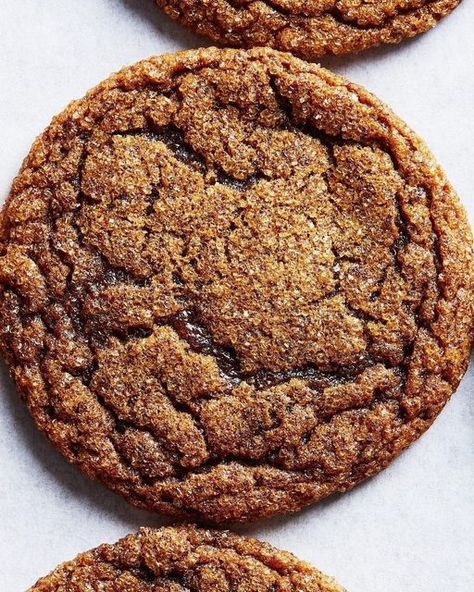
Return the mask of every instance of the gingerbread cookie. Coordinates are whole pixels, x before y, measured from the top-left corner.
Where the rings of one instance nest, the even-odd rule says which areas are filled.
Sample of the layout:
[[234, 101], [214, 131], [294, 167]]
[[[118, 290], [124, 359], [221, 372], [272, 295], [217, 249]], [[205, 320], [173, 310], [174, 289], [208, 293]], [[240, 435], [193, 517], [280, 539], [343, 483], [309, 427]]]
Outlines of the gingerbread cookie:
[[289, 51], [305, 59], [314, 60], [326, 54], [340, 54], [356, 52], [373, 46], [398, 43], [430, 29], [457, 7], [461, 0], [378, 0], [371, 2], [359, 0], [315, 0], [308, 2], [301, 0], [156, 0], [157, 4], [171, 17], [194, 31], [206, 36], [216, 42], [237, 47], [269, 46], [282, 51]]
[[114, 545], [104, 545], [78, 556], [75, 560], [62, 565], [31, 588], [29, 592], [71, 592], [99, 590], [105, 592], [184, 592], [190, 590], [197, 592], [229, 592], [234, 589], [243, 592], [274, 592], [278, 590], [293, 592], [344, 592], [333, 580], [286, 552], [277, 550], [265, 543], [235, 535], [229, 532], [201, 530], [191, 526], [162, 528], [158, 530], [146, 528], [121, 540]]
[[421, 140], [371, 94], [326, 70], [269, 49], [241, 50], [204, 49], [151, 59], [122, 70], [65, 110], [36, 141], [13, 186], [0, 220], [0, 343], [3, 355], [37, 425], [66, 458], [138, 506], [179, 516], [217, 521], [244, 520], [297, 510], [334, 492], [344, 491], [381, 470], [430, 426], [459, 383], [468, 361], [473, 329], [473, 278], [472, 235], [457, 196]]

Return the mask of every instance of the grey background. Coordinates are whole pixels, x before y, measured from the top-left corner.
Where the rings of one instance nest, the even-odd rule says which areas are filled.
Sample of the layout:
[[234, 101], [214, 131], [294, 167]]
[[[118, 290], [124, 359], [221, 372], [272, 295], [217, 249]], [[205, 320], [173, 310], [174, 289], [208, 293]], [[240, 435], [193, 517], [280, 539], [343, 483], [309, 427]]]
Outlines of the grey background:
[[[330, 499], [295, 516], [242, 527], [238, 529], [291, 551], [334, 576], [352, 592], [467, 592], [474, 589], [474, 370], [469, 370], [459, 390], [430, 431], [386, 471], [346, 495]], [[33, 140], [56, 114], [73, 98], [79, 97], [112, 71], [152, 54], [203, 45], [207, 42], [181, 29], [155, 9], [151, 0], [0, 0], [0, 201], [8, 194], [9, 186]], [[37, 432], [0, 365], [0, 591], [22, 592], [62, 561], [102, 542], [111, 542], [143, 525], [159, 525], [160, 517], [136, 510], [97, 484], [89, 482], [55, 452]], [[474, 156], [474, 0], [464, 0], [460, 7], [432, 31], [398, 47], [371, 50], [358, 56], [325, 59], [321, 62], [368, 88], [392, 106], [427, 142], [444, 167], [474, 221], [473, 180]]]

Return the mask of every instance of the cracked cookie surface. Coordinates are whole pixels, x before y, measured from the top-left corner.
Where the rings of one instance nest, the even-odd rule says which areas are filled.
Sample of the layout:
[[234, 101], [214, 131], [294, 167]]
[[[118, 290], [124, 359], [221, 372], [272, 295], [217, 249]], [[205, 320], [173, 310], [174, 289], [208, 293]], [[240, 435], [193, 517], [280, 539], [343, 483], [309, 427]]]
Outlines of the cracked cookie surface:
[[341, 54], [355, 52], [377, 45], [398, 43], [430, 29], [458, 6], [460, 0], [320, 0], [303, 1], [299, 0], [156, 0], [157, 4], [171, 17], [193, 30], [219, 43], [238, 47], [269, 46], [281, 51], [289, 51], [302, 58], [313, 60], [326, 54]]
[[345, 592], [334, 581], [306, 563], [299, 560], [289, 553], [275, 549], [268, 544], [224, 531], [211, 531], [186, 526], [157, 529], [144, 528], [134, 535], [129, 535], [113, 545], [104, 545], [80, 555], [73, 561], [64, 564], [31, 588], [28, 592], [75, 592], [93, 590], [105, 592], [223, 592], [234, 590], [249, 592]]
[[120, 71], [60, 114], [35, 143], [15, 182], [0, 219], [0, 343], [5, 359], [37, 425], [69, 460], [140, 507], [181, 516], [215, 521], [246, 520], [295, 510], [335, 492], [345, 490], [382, 469], [429, 426], [457, 386], [468, 362], [473, 326], [473, 276], [472, 239], [464, 212], [446, 178], [422, 142], [398, 118], [366, 91], [323, 69], [269, 49], [232, 50], [207, 49], [154, 58]]

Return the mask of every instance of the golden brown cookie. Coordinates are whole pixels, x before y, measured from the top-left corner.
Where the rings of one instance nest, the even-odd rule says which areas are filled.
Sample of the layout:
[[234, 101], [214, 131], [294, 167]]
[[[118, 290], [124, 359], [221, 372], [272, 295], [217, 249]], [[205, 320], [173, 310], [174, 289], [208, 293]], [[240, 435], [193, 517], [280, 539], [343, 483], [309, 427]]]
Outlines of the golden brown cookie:
[[235, 590], [242, 592], [345, 592], [333, 580], [289, 553], [275, 549], [266, 543], [236, 535], [226, 531], [213, 531], [198, 529], [192, 526], [183, 526], [158, 529], [144, 528], [134, 535], [130, 535], [113, 545], [104, 545], [80, 555], [74, 560], [62, 565], [31, 588], [29, 592], [77, 592], [81, 591], [122, 592], [228, 592]]
[[441, 19], [457, 7], [461, 0], [373, 0], [258, 0], [156, 0], [157, 4], [170, 16], [195, 31], [219, 43], [236, 47], [269, 46], [282, 51], [289, 51], [302, 58], [313, 60], [326, 54], [339, 54], [355, 52], [377, 45], [398, 43], [434, 27]]
[[423, 143], [386, 107], [366, 91], [323, 69], [269, 49], [239, 50], [204, 49], [149, 59], [118, 73], [66, 109], [37, 140], [14, 183], [0, 222], [0, 343], [5, 359], [37, 425], [69, 460], [137, 505], [178, 516], [217, 521], [244, 520], [297, 510], [332, 493], [345, 490], [382, 469], [430, 425], [457, 386], [468, 362], [473, 326], [473, 277], [472, 236], [458, 198]]

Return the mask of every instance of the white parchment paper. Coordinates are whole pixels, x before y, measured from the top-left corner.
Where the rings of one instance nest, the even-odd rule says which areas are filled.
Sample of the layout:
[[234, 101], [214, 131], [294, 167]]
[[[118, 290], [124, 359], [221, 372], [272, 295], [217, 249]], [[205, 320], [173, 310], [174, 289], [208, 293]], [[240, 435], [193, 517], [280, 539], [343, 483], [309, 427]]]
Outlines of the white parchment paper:
[[[293, 516], [254, 524], [237, 529], [291, 551], [334, 576], [351, 592], [474, 592], [474, 365], [462, 382], [460, 389], [431, 429], [386, 471], [349, 493], [331, 499]], [[0, 0], [0, 201], [5, 199], [11, 182], [35, 137], [71, 99], [83, 96], [85, 91], [119, 68], [153, 54], [205, 45], [206, 41], [187, 32], [161, 14], [150, 0]], [[61, 562], [103, 542], [112, 542], [143, 525], [160, 525], [161, 517], [133, 509], [117, 496], [83, 477], [74, 467], [69, 466], [35, 429], [2, 366], [0, 370], [0, 591], [22, 592]], [[474, 0], [464, 0], [459, 8], [433, 30], [400, 46], [371, 50], [357, 56], [325, 59], [321, 62], [366, 87], [386, 102], [425, 139], [459, 192], [474, 224]]]

